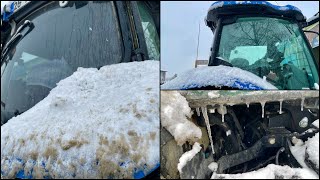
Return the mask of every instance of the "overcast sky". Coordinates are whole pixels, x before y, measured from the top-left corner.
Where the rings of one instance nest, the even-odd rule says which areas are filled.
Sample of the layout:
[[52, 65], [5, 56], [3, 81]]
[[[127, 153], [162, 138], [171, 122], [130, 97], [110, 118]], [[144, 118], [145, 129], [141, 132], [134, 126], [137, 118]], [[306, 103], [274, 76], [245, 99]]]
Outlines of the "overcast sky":
[[[214, 1], [194, 1], [178, 2], [162, 1], [161, 4], [161, 69], [168, 71], [168, 76], [171, 76], [176, 73], [178, 74], [194, 67], [197, 51], [197, 42], [199, 27], [200, 22], [200, 39], [198, 59], [202, 59], [206, 60], [208, 59], [213, 36], [211, 30], [205, 25], [204, 20], [208, 9]], [[268, 1], [276, 5], [286, 5], [288, 4], [293, 5], [299, 8], [308, 19], [319, 11], [319, 5], [318, 1]]]

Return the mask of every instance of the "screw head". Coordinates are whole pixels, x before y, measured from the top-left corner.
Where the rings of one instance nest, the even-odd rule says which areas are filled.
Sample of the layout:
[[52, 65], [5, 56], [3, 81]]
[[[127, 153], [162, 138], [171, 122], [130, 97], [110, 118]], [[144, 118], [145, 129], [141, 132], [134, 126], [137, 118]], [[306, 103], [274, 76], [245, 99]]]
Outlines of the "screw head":
[[270, 137], [268, 140], [269, 144], [275, 144], [276, 140], [274, 137]]

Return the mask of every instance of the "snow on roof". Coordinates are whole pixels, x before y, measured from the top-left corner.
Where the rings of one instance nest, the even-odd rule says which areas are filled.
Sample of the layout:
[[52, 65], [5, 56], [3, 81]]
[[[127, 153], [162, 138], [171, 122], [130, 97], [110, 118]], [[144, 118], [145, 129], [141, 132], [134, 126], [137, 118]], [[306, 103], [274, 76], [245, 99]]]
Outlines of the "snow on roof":
[[7, 21], [9, 20], [9, 16], [11, 16], [13, 14], [14, 10], [14, 1], [1, 1], [1, 13], [2, 19], [3, 21]]
[[187, 141], [191, 142], [195, 142], [196, 140], [201, 138], [202, 134], [201, 129], [187, 118], [191, 118], [192, 114], [191, 108], [190, 108], [186, 99], [179, 92], [173, 91], [161, 91], [161, 125], [171, 133], [178, 145], [183, 145]]
[[17, 177], [22, 178], [124, 178], [140, 177], [147, 174], [159, 165], [160, 158], [159, 149], [159, 61], [145, 61], [143, 62], [131, 62], [105, 66], [98, 70], [94, 68], [80, 68], [70, 76], [60, 81], [47, 97], [26, 112], [10, 120], [1, 127], [1, 176], [7, 178]]
[[11, 5], [13, 1], [1, 1], [1, 15], [3, 15], [5, 5], [6, 6], [10, 6]]
[[261, 78], [250, 72], [240, 69], [236, 67], [232, 67], [220, 65], [221, 66], [212, 66], [199, 68], [195, 68], [187, 71], [181, 74], [176, 78], [161, 85], [161, 89], [184, 89], [199, 88], [209, 86], [214, 86], [219, 87], [224, 86], [236, 88], [241, 89], [253, 90], [266, 89], [277, 89], [276, 87], [269, 83], [265, 81]]
[[293, 10], [301, 12], [301, 10], [300, 9], [296, 7], [291, 5], [281, 6], [275, 5], [266, 1], [216, 1], [218, 2], [214, 2], [210, 7], [208, 11], [210, 11], [214, 9], [220, 8], [224, 6], [229, 6], [242, 4], [243, 5], [248, 5], [255, 4], [266, 5], [271, 7], [277, 10], [285, 11], [292, 10]]

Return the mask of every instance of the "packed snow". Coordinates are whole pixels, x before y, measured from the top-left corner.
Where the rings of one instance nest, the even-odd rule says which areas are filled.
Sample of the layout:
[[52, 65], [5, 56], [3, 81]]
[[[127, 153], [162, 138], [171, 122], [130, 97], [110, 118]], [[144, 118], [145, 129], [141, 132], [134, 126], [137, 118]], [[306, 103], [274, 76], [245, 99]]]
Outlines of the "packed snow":
[[238, 174], [219, 174], [213, 173], [211, 179], [316, 179], [320, 178], [316, 174], [311, 172], [307, 169], [301, 168], [292, 168], [288, 166], [282, 166], [273, 164], [269, 164], [269, 165], [263, 168], [250, 172]]
[[192, 160], [193, 157], [199, 152], [200, 152], [201, 148], [200, 144], [197, 142], [195, 142], [192, 148], [192, 150], [186, 152], [179, 158], [179, 162], [177, 166], [177, 168], [181, 175], [182, 171], [182, 168], [186, 165], [188, 161]]
[[225, 2], [221, 1], [219, 2], [213, 3], [209, 9], [208, 11], [210, 11], [214, 9], [216, 9], [222, 7], [223, 7], [224, 3]]
[[60, 81], [47, 97], [26, 112], [10, 120], [1, 127], [1, 177], [8, 178], [20, 177], [29, 178], [133, 178], [136, 173], [146, 174], [159, 165], [160, 158], [159, 151], [159, 61], [145, 61], [116, 64], [103, 67], [99, 70], [95, 68], [80, 68], [70, 76]]
[[312, 162], [312, 163], [316, 165], [316, 167], [318, 170], [319, 172], [319, 134], [318, 132], [315, 136], [309, 139], [308, 140], [305, 144], [306, 146], [306, 153], [307, 153], [309, 157], [306, 158]]
[[209, 86], [221, 87], [224, 86], [232, 87], [240, 89], [277, 89], [276, 87], [269, 83], [265, 81], [261, 78], [250, 72], [241, 69], [236, 67], [232, 67], [220, 65], [221, 66], [212, 66], [208, 67], [196, 68], [189, 70], [179, 75], [174, 79], [165, 83], [165, 84], [161, 85], [161, 89], [184, 89], [197, 88]]
[[216, 172], [218, 168], [218, 163], [214, 162], [210, 163], [208, 167], [212, 172]]
[[201, 138], [202, 134], [201, 129], [192, 122], [187, 119], [192, 117], [192, 112], [185, 98], [179, 92], [173, 91], [161, 91], [161, 125], [165, 128], [172, 134], [176, 141], [178, 145], [183, 145], [186, 141], [195, 142], [196, 140]]
[[266, 5], [275, 9], [278, 10], [284, 11], [293, 10], [301, 12], [301, 10], [296, 7], [291, 5], [281, 6], [275, 5], [266, 1], [216, 1], [218, 2], [214, 2], [210, 7], [208, 11], [214, 10], [218, 8], [220, 8], [224, 6], [228, 6], [243, 5], [257, 4], [257, 5], [261, 4]]
[[[319, 133], [316, 133], [316, 134], [314, 137], [310, 138], [305, 142], [304, 143], [300, 140], [299, 139], [294, 142], [295, 145], [290, 147], [291, 152], [295, 158], [299, 163], [302, 167], [309, 169], [305, 161], [306, 157], [306, 153], [308, 154], [308, 158], [307, 159], [311, 161], [314, 165], [315, 163], [316, 168], [319, 169]], [[319, 120], [318, 120], [313, 123], [317, 126], [319, 122]]]
[[317, 120], [312, 123], [312, 124], [318, 128], [319, 128], [319, 119], [317, 119]]

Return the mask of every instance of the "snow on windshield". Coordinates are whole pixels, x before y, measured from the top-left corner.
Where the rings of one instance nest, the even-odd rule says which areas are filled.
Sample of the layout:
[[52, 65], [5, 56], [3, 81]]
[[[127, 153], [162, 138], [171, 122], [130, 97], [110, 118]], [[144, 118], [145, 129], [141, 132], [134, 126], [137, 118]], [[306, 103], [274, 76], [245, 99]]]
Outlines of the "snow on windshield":
[[133, 178], [139, 169], [146, 174], [159, 164], [159, 75], [158, 71], [159, 61], [145, 61], [116, 64], [103, 67], [99, 70], [95, 68], [80, 68], [70, 76], [60, 81], [47, 97], [26, 112], [10, 120], [1, 127], [1, 177], [8, 178], [20, 177], [29, 178]]
[[221, 66], [212, 66], [208, 67], [196, 68], [189, 70], [181, 74], [176, 78], [172, 80], [167, 82], [161, 86], [161, 89], [184, 89], [197, 88], [209, 86], [213, 86], [218, 87], [225, 86], [237, 88], [242, 89], [277, 89], [276, 87], [261, 78], [250, 72], [240, 69], [240, 68], [224, 66], [220, 65]]

